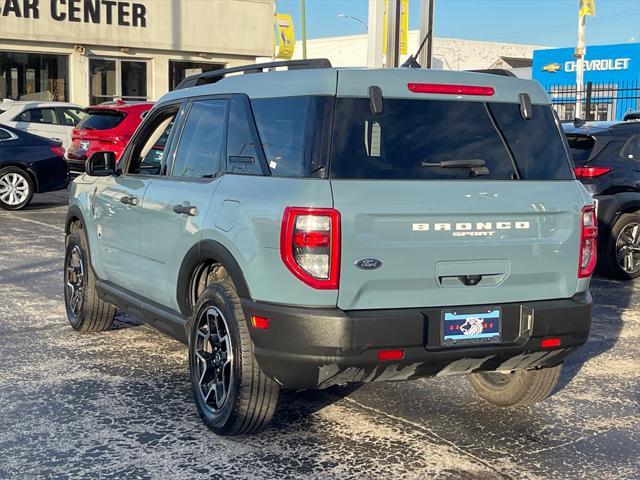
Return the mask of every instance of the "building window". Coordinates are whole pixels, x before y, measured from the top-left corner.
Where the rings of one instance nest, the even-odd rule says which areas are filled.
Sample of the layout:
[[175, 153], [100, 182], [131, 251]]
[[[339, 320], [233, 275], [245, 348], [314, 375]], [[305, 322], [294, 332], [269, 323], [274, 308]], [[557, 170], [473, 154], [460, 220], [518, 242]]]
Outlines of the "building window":
[[144, 101], [148, 100], [147, 91], [147, 62], [113, 59], [91, 58], [89, 62], [90, 78], [90, 104], [94, 105], [119, 99], [127, 101]]
[[170, 61], [169, 64], [169, 69], [170, 89], [174, 90], [179, 83], [187, 77], [205, 72], [224, 68], [225, 64], [217, 64], [200, 62]]
[[17, 100], [68, 101], [68, 56], [62, 55], [51, 55], [32, 53], [0, 52], [0, 99], [5, 98]]

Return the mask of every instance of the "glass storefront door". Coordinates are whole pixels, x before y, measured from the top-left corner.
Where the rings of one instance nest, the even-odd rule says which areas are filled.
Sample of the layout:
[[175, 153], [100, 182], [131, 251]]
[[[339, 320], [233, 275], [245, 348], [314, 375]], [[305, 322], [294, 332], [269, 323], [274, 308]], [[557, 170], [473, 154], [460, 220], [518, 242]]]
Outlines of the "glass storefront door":
[[147, 92], [147, 66], [148, 62], [113, 59], [92, 58], [89, 62], [90, 78], [90, 105], [121, 99], [125, 101], [144, 101], [148, 99]]
[[68, 68], [69, 60], [67, 55], [52, 55], [33, 53], [7, 52], [0, 52], [0, 99], [54, 101], [68, 101]]

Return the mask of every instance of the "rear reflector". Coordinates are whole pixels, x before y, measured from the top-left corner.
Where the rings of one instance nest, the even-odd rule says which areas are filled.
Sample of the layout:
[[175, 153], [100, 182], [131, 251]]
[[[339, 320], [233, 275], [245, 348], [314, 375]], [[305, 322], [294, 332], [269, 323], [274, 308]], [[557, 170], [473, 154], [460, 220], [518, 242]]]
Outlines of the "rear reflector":
[[581, 220], [581, 239], [579, 257], [579, 261], [578, 278], [587, 278], [592, 275], [596, 265], [597, 259], [597, 243], [598, 231], [596, 214], [595, 210], [595, 206], [587, 206], [582, 209]]
[[581, 179], [586, 179], [595, 178], [603, 175], [611, 171], [613, 169], [609, 167], [575, 167], [574, 171], [575, 171], [576, 178]]
[[409, 90], [415, 93], [447, 94], [458, 95], [494, 96], [495, 92], [494, 87], [463, 85], [438, 84], [410, 83], [407, 85]]
[[541, 348], [553, 348], [561, 346], [561, 342], [560, 338], [556, 337], [548, 337], [550, 338], [546, 338], [542, 339], [541, 344]]
[[378, 351], [377, 355], [378, 361], [385, 361], [402, 360], [404, 357], [404, 350], [382, 350]]
[[260, 316], [252, 316], [251, 319], [252, 326], [257, 329], [269, 329], [270, 324], [270, 320], [268, 318]]
[[62, 146], [54, 146], [50, 147], [51, 151], [56, 155], [62, 158], [64, 158], [65, 150]]

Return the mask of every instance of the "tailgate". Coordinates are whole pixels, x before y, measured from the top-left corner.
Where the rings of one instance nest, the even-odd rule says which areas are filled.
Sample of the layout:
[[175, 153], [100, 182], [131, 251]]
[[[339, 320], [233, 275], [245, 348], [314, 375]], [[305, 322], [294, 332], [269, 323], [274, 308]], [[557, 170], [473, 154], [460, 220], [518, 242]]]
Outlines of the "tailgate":
[[[493, 181], [471, 182], [449, 181], [331, 180], [335, 207], [342, 215], [342, 254], [338, 306], [344, 310], [492, 304], [562, 298], [569, 298], [576, 292], [580, 235], [580, 215], [584, 197], [577, 181]], [[366, 270], [355, 265], [358, 259], [380, 259], [382, 267]]]

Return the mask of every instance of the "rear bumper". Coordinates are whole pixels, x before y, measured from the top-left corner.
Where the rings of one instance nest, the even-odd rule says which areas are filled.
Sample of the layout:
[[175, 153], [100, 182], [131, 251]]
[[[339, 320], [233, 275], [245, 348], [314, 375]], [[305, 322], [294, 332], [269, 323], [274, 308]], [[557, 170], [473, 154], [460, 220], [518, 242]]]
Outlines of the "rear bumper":
[[[337, 309], [294, 307], [261, 303], [243, 300], [243, 308], [248, 321], [258, 363], [264, 372], [285, 387], [290, 389], [323, 388], [342, 383], [409, 379], [432, 375], [458, 374], [481, 370], [508, 370], [556, 366], [570, 352], [587, 341], [591, 323], [592, 298], [587, 291], [568, 299], [502, 304], [502, 327], [502, 344], [456, 347], [441, 346], [441, 319], [444, 308], [434, 308], [387, 310], [344, 311]], [[404, 358], [399, 361], [377, 361], [377, 352], [382, 349], [404, 349]], [[259, 330], [251, 327], [250, 318], [253, 314], [271, 319], [269, 329]], [[561, 338], [561, 347], [552, 350], [540, 348], [541, 339], [549, 336]]]

